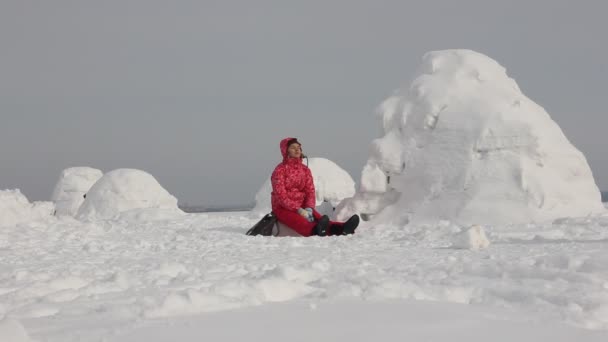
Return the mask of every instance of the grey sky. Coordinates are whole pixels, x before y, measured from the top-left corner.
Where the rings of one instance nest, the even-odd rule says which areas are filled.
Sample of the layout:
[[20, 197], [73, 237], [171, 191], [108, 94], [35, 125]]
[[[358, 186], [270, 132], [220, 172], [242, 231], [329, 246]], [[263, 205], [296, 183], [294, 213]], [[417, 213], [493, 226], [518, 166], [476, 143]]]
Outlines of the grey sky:
[[279, 159], [278, 142], [283, 136], [298, 136], [309, 155], [327, 157], [345, 168], [357, 182], [368, 154], [369, 142], [379, 135], [373, 113], [376, 106], [396, 88], [410, 80], [425, 51], [464, 47], [487, 54], [505, 66], [527, 96], [544, 106], [575, 146], [585, 153], [600, 188], [608, 189], [608, 157], [603, 149], [608, 120], [605, 108], [608, 52], [606, 41], [608, 2], [604, 1], [289, 1], [46, 1], [3, 0], [0, 4], [0, 188], [19, 188], [32, 200], [48, 200], [61, 169], [71, 166], [92, 166], [106, 171], [121, 167], [140, 168], [154, 175], [180, 202], [211, 205], [248, 204]]

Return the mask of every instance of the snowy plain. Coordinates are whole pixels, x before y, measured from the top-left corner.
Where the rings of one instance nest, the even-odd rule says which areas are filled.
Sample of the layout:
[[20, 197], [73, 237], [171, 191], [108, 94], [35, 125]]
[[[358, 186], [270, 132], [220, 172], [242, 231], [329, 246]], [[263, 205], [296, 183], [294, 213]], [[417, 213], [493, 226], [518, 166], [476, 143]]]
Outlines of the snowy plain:
[[608, 341], [608, 215], [586, 160], [541, 107], [525, 97], [503, 67], [488, 57], [469, 50], [448, 50], [426, 54], [417, 78], [382, 104], [378, 117], [385, 135], [372, 142], [371, 157], [363, 168], [359, 191], [355, 193], [353, 179], [332, 162], [311, 163], [318, 199], [338, 206], [333, 214], [346, 218], [355, 212], [367, 216], [355, 235], [324, 237], [252, 237], [244, 234], [269, 208], [269, 184], [262, 185], [254, 211], [186, 214], [177, 207], [177, 199], [167, 192], [152, 175], [140, 170], [120, 169], [105, 173], [79, 168], [63, 173], [53, 196], [55, 202], [30, 202], [17, 190], [0, 191], [0, 342], [48, 341], [53, 342], [89, 341], [124, 342], [267, 340], [271, 341], [406, 341]]
[[605, 341], [608, 336], [608, 215], [557, 220], [544, 224], [483, 227], [491, 245], [479, 250], [456, 248], [451, 244], [463, 228], [445, 221], [434, 226], [370, 226], [364, 222], [355, 236], [299, 238], [251, 237], [243, 234], [255, 221], [248, 212], [187, 214], [180, 218], [142, 222], [111, 220], [84, 223], [69, 217], [24, 223], [0, 231], [0, 316], [6, 316], [0, 325], [0, 341], [161, 341], [242, 340], [256, 337], [268, 340], [354, 340], [430, 340], [473, 341], [498, 340]]

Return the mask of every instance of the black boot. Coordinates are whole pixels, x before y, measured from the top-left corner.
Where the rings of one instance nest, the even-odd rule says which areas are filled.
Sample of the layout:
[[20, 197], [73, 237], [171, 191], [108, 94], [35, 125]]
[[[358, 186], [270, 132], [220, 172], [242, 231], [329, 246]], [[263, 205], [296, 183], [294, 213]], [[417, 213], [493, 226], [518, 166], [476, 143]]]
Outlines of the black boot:
[[329, 218], [327, 215], [323, 215], [318, 221], [316, 226], [314, 227], [313, 232], [314, 235], [323, 236], [327, 236], [327, 232], [329, 225]]
[[359, 216], [355, 214], [355, 215], [352, 216], [344, 223], [343, 228], [343, 234], [346, 235], [354, 234], [355, 231], [360, 221]]

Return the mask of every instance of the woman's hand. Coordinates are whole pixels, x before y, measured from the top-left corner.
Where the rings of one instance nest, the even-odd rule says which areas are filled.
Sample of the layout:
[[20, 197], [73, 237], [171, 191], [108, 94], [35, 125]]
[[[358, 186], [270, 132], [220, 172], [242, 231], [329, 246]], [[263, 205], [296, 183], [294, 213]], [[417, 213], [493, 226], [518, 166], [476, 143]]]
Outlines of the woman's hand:
[[313, 209], [311, 208], [305, 208], [305, 209], [308, 213], [308, 218], [309, 222], [314, 222], [314, 220]]
[[313, 222], [314, 221], [314, 217], [312, 213], [312, 209], [310, 208], [302, 209], [304, 208], [299, 208], [298, 210], [298, 214], [306, 218], [309, 222]]

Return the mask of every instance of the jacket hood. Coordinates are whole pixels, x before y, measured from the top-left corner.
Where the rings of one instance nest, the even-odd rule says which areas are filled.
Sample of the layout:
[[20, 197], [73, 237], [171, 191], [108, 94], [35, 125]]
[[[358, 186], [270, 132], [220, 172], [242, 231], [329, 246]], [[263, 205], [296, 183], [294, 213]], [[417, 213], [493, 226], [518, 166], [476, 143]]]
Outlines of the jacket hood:
[[282, 139], [280, 143], [280, 149], [283, 159], [283, 161], [287, 161], [288, 160], [288, 156], [287, 151], [288, 145], [287, 145], [290, 140], [294, 140], [294, 138], [297, 142], [297, 139], [292, 137], [289, 137]]

